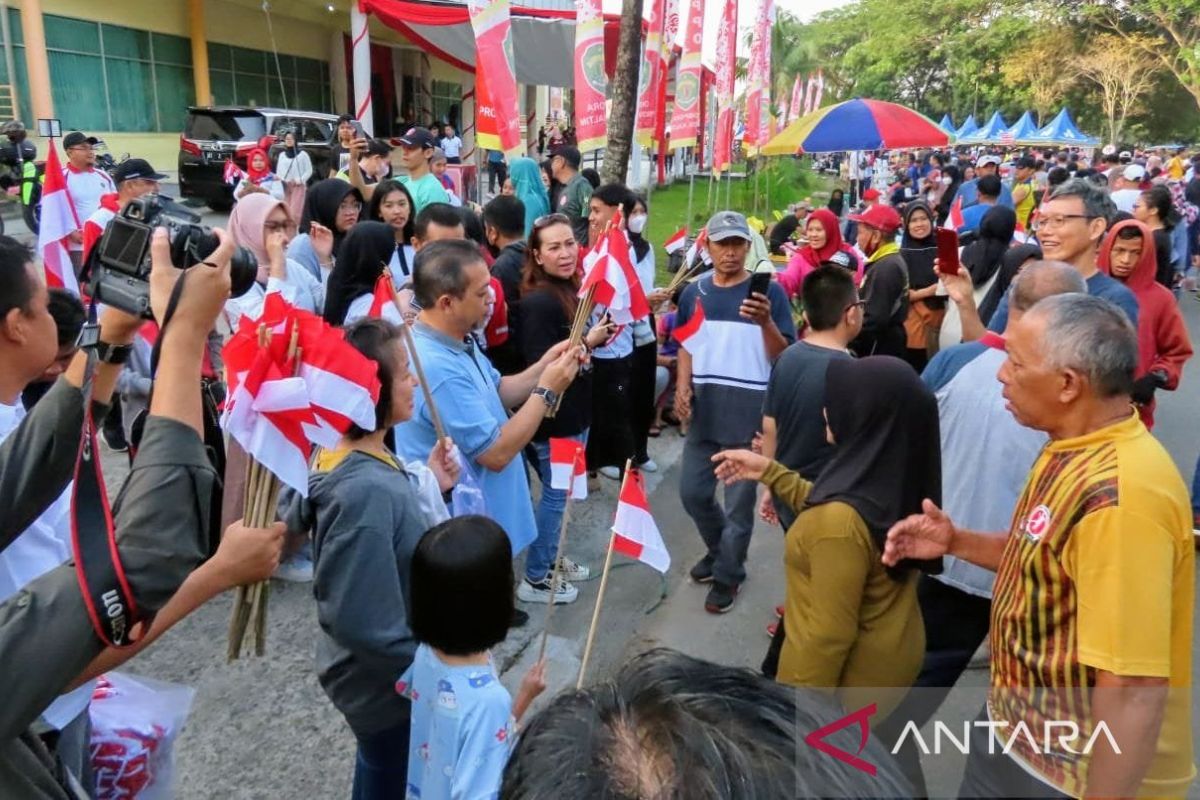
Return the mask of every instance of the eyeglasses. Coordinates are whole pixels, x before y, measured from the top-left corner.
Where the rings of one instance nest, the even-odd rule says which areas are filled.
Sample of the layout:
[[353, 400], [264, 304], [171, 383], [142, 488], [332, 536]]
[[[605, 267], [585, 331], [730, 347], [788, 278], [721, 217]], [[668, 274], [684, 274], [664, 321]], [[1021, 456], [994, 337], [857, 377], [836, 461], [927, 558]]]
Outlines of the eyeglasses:
[[570, 224], [570, 219], [564, 213], [551, 213], [539, 217], [534, 220], [532, 228], [536, 230], [546, 227], [553, 224]]
[[339, 207], [339, 212], [350, 212], [357, 213], [361, 211], [362, 207], [362, 203], [356, 201], [349, 203], [342, 203]]
[[1098, 218], [1097, 217], [1085, 214], [1058, 214], [1060, 215], [1042, 216], [1039, 217], [1037, 226], [1039, 229], [1046, 230], [1062, 228], [1066, 224], [1067, 220], [1074, 219], [1090, 220]]
[[296, 225], [290, 221], [269, 221], [264, 224], [264, 228], [268, 233], [283, 232], [294, 232], [298, 229]]

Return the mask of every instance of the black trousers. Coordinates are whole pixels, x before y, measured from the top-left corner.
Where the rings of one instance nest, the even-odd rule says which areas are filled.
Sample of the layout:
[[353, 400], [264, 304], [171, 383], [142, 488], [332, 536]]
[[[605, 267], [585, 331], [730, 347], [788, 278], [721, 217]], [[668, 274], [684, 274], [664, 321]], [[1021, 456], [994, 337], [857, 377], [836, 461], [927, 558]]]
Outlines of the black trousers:
[[654, 395], [657, 360], [657, 341], [634, 348], [632, 356], [630, 388], [631, 424], [635, 448], [634, 463], [642, 463], [649, 458], [647, 450], [650, 427], [653, 423], [655, 415]]
[[495, 188], [498, 181], [502, 189], [504, 183], [507, 178], [507, 164], [503, 162], [492, 162], [488, 161], [489, 185], [488, 192], [495, 192]]
[[627, 459], [633, 459], [635, 446], [630, 410], [631, 390], [630, 386], [633, 355], [615, 359], [593, 358], [592, 422], [586, 450], [588, 470], [594, 470], [607, 466], [616, 466], [623, 469]]

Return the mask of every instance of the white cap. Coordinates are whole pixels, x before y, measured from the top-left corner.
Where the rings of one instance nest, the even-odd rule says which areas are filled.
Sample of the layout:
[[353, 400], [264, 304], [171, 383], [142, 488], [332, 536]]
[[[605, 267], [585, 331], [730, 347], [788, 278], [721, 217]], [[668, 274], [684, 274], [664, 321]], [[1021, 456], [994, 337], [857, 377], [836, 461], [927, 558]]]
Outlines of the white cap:
[[1119, 158], [1124, 160], [1128, 160], [1132, 159], [1132, 154], [1128, 150], [1119, 152]]
[[994, 165], [998, 166], [1002, 163], [1002, 159], [998, 156], [989, 154], [979, 158], [977, 162], [977, 166]]
[[1123, 178], [1128, 181], [1140, 181], [1145, 177], [1146, 173], [1145, 167], [1138, 164], [1131, 164], [1124, 169]]

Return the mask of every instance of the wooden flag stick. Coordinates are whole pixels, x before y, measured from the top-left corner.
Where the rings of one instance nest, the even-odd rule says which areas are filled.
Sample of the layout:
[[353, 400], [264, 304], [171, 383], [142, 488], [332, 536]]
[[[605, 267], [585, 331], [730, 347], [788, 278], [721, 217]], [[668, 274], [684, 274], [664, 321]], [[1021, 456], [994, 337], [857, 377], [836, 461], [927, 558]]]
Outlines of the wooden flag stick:
[[[594, 641], [613, 557], [616, 532], [613, 528], [610, 532], [610, 539], [603, 568], [597, 597], [582, 658], [576, 686], [577, 691], [582, 688]], [[627, 459], [621, 487], [622, 491], [632, 469], [632, 461]]]
[[[404, 308], [397, 290], [392, 282], [392, 296], [393, 302], [402, 320], [400, 327], [402, 335], [421, 389], [424, 400], [429, 411], [438, 441], [442, 441], [447, 436], [439, 413], [426, 379], [422, 364], [415, 345], [415, 340], [412, 334], [409, 323], [404, 318]], [[385, 268], [384, 273], [391, 282], [390, 270]]]
[[[551, 580], [551, 598], [545, 615], [543, 632], [538, 661], [542, 660], [545, 656], [551, 620], [556, 603], [554, 602], [561, 577], [561, 571], [560, 566], [568, 528], [573, 492], [569, 489], [561, 522], [555, 560]], [[572, 473], [572, 487], [574, 482], [574, 477]]]

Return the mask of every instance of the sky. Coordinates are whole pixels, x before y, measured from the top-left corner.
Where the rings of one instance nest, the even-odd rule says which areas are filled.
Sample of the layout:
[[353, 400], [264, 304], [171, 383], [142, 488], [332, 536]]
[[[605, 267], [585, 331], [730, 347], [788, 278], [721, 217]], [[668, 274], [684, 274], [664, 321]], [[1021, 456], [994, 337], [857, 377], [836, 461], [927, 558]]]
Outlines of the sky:
[[849, 4], [850, 0], [777, 0], [778, 6], [787, 10], [806, 21], [819, 12]]

